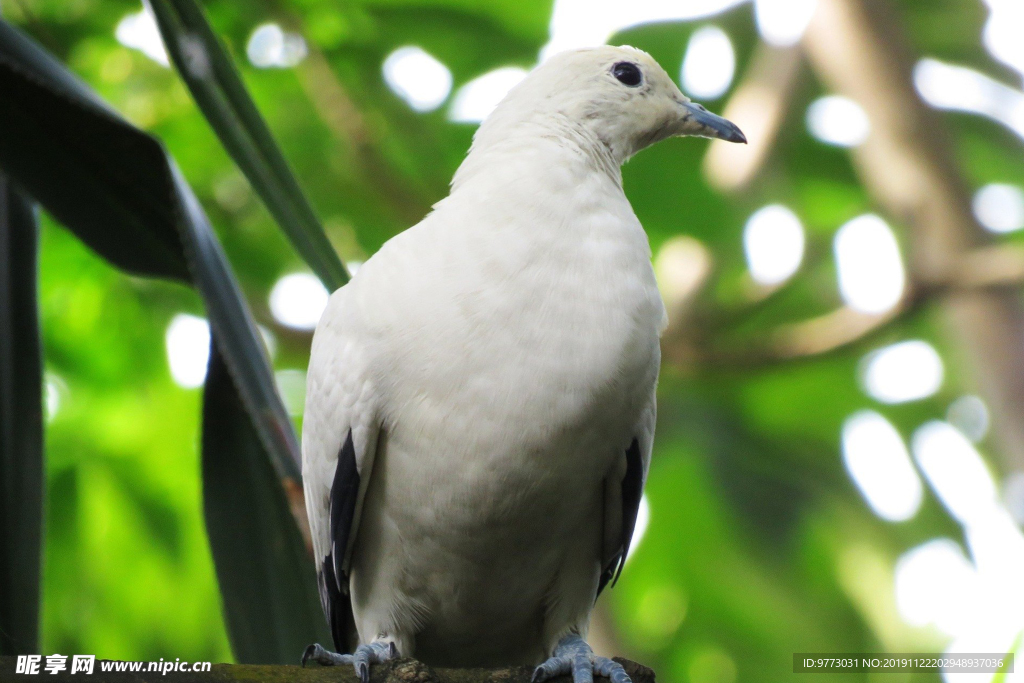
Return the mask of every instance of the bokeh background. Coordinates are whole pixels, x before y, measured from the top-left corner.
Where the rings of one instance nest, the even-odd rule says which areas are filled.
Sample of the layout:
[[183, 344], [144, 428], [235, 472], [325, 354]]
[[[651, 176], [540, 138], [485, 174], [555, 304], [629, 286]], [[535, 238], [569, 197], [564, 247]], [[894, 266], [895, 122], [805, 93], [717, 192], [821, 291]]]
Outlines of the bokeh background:
[[[751, 145], [674, 139], [642, 153], [623, 168], [626, 192], [647, 231], [669, 313], [654, 459], [633, 551], [618, 587], [604, 594], [595, 615], [594, 643], [652, 666], [664, 682], [723, 683], [786, 679], [796, 652], [1021, 652], [1024, 611], [1024, 268], [1024, 4], [1017, 0], [251, 0], [203, 2], [343, 259], [354, 270], [389, 238], [418, 220], [445, 192], [478, 123], [531, 66], [558, 50], [609, 42], [649, 50], [690, 96], [741, 125]], [[104, 658], [232, 661], [202, 516], [197, 432], [210, 335], [199, 296], [184, 286], [132, 277], [117, 271], [44, 215], [40, 300], [45, 349], [47, 475], [42, 652], [94, 653]], [[263, 332], [287, 408], [300, 425], [310, 338], [328, 294], [300, 260], [219, 143], [167, 59], [151, 14], [135, 0], [0, 0], [3, 16], [57, 55], [130, 121], [165, 141], [211, 218]], [[886, 680], [933, 679], [902, 673]]]

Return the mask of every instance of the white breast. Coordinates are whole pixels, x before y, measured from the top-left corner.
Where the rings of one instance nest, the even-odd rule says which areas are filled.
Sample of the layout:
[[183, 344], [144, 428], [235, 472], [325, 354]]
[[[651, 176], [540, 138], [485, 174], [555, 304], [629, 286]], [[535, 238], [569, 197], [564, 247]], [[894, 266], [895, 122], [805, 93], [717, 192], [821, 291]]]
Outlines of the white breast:
[[[525, 659], [536, 659], [537, 644], [524, 643], [567, 549], [559, 539], [592, 532], [596, 563], [599, 540], [601, 483], [616, 457], [621, 457], [658, 374], [658, 328], [664, 314], [651, 269], [648, 241], [614, 179], [574, 163], [543, 163], [528, 171], [515, 167], [462, 186], [425, 221], [391, 241], [363, 267], [353, 284], [376, 358], [374, 383], [381, 393], [385, 436], [375, 464], [353, 561], [353, 603], [357, 622], [380, 623], [381, 613], [418, 615], [422, 644], [439, 632], [453, 649], [461, 634], [473, 640], [482, 661], [501, 653], [485, 651], [480, 629], [490, 629], [494, 647], [522, 651]], [[508, 633], [494, 632], [496, 622], [506, 625]]]

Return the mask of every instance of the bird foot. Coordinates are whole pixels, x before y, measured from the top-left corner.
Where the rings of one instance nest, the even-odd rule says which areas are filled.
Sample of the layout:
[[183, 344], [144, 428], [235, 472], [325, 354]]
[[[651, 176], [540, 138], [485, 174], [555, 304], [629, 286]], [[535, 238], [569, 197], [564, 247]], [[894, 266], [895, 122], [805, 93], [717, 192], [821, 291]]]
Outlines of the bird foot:
[[369, 644], [359, 645], [353, 654], [341, 654], [329, 651], [318, 644], [309, 645], [303, 654], [301, 662], [303, 667], [311, 660], [323, 666], [352, 665], [360, 679], [362, 683], [369, 683], [371, 664], [382, 663], [398, 657], [397, 648], [393, 642], [374, 642]]
[[631, 679], [620, 664], [608, 658], [595, 655], [589, 645], [577, 634], [569, 634], [560, 640], [554, 651], [553, 656], [535, 669], [531, 683], [542, 683], [553, 677], [571, 673], [574, 683], [592, 683], [595, 675], [607, 677], [613, 683], [631, 683]]

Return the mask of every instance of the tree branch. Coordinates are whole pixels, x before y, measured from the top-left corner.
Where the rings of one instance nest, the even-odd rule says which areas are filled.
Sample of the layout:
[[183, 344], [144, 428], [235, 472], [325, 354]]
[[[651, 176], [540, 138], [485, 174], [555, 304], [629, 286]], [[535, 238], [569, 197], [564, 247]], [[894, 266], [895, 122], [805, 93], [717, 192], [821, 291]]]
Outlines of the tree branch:
[[[214, 664], [211, 671], [202, 673], [174, 672], [102, 673], [102, 681], [141, 683], [232, 683], [360, 683], [351, 666], [330, 667], [286, 665], [248, 665]], [[530, 683], [534, 667], [516, 667], [489, 669], [463, 669], [433, 668], [412, 659], [401, 659], [371, 667], [371, 683]], [[615, 658], [623, 666], [633, 683], [655, 683], [655, 674], [651, 669], [630, 660]], [[55, 675], [43, 673], [47, 681], [64, 682], [82, 681], [84, 674], [78, 673], [72, 675], [66, 670]], [[14, 676], [16, 657], [0, 657], [0, 677]], [[571, 676], [564, 676], [551, 680], [563, 683], [571, 683]], [[94, 677], [100, 670], [101, 662], [97, 661], [94, 668]]]
[[[756, 342], [739, 349], [725, 350], [717, 337], [689, 340], [678, 335], [666, 333], [665, 338], [674, 346], [689, 342], [693, 347], [685, 354], [674, 348], [666, 351], [667, 357], [678, 362], [698, 362], [712, 367], [749, 369], [802, 359], [816, 358], [844, 350], [870, 340], [892, 323], [915, 314], [929, 303], [978, 292], [1022, 289], [1024, 285], [1024, 249], [1015, 245], [982, 247], [967, 253], [940, 278], [934, 276], [930, 281], [912, 277], [903, 299], [893, 309], [881, 314], [867, 314], [844, 306], [819, 316], [798, 322], [780, 325]], [[760, 300], [749, 307], [756, 314], [763, 308]], [[743, 320], [732, 319], [732, 325], [742, 324]], [[669, 331], [677, 328], [674, 322]]]
[[726, 105], [722, 115], [736, 123], [744, 130], [749, 142], [745, 147], [721, 140], [712, 141], [704, 160], [703, 168], [709, 182], [720, 190], [734, 192], [748, 188], [762, 171], [775, 146], [790, 108], [794, 93], [805, 70], [802, 54], [799, 48], [776, 48], [762, 42], [756, 48], [746, 75]]
[[920, 296], [907, 296], [904, 303], [880, 315], [867, 314], [845, 306], [808, 320], [780, 325], [766, 335], [762, 341], [749, 344], [738, 349], [723, 348], [720, 344], [706, 343], [692, 352], [692, 357], [702, 365], [720, 369], [742, 369], [746, 370], [769, 367], [780, 363], [819, 358], [848, 349], [860, 343], [868, 342], [895, 320], [902, 319], [918, 311], [928, 298]]
[[379, 135], [367, 122], [365, 117], [334, 73], [325, 55], [314, 45], [309, 45], [308, 55], [297, 69], [299, 81], [321, 119], [338, 141], [342, 142], [350, 155], [350, 159], [363, 175], [372, 179], [371, 187], [375, 187], [383, 206], [393, 206], [396, 210], [396, 219], [411, 224], [421, 220], [434, 200], [421, 191], [417, 180], [402, 176], [385, 157], [379, 139]]

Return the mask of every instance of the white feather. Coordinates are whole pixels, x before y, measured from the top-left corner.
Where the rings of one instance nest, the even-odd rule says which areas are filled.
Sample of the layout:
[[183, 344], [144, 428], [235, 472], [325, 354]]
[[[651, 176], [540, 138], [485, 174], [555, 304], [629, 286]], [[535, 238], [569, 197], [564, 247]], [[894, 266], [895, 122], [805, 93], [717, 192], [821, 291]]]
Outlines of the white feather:
[[[618, 165], [643, 145], [678, 132], [680, 91], [648, 55], [630, 48], [601, 48], [553, 58], [517, 87], [481, 128], [448, 196], [422, 222], [395, 237], [362, 266], [352, 282], [334, 294], [313, 339], [303, 437], [304, 477], [317, 561], [331, 549], [326, 511], [340, 444], [352, 427], [360, 473], [367, 488], [350, 560], [349, 586], [360, 643], [386, 635], [402, 652], [439, 665], [537, 664], [571, 628], [585, 633], [600, 571], [615, 548], [616, 483], [624, 476], [624, 453], [634, 438], [639, 440], [645, 473], [653, 440], [656, 384], [660, 358], [658, 335], [665, 314], [651, 267], [648, 240], [622, 190]], [[622, 58], [642, 64], [647, 93], [630, 92], [606, 74]]]

